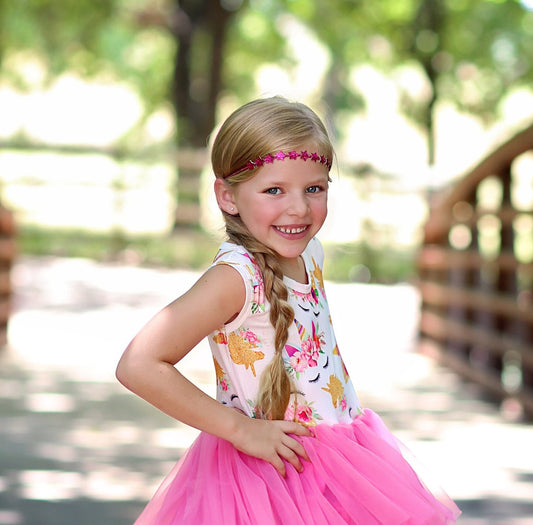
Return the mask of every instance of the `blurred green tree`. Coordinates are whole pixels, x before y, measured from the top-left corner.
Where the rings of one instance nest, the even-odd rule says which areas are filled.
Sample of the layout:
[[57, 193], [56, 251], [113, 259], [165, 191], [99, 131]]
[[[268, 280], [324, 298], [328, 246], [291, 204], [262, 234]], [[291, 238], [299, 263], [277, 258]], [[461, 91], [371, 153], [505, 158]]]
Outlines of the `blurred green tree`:
[[[73, 72], [87, 79], [96, 78], [128, 82], [144, 102], [146, 115], [150, 114], [168, 98], [168, 83], [172, 73], [172, 57], [176, 46], [172, 38], [150, 27], [143, 27], [139, 20], [139, 11], [149, 0], [130, 2], [123, 0], [69, 0], [62, 2], [51, 0], [26, 0], [22, 2], [0, 0], [0, 71], [2, 79], [21, 91], [28, 91], [49, 86], [64, 72]], [[26, 76], [24, 63], [33, 60], [40, 64], [45, 73], [37, 79]]]
[[[231, 93], [240, 101], [249, 97], [254, 90], [254, 73], [264, 62], [274, 62], [289, 70], [293, 64], [280, 23], [281, 17], [290, 14], [309, 27], [330, 52], [330, 64], [323, 88], [326, 105], [337, 116], [358, 110], [363, 102], [350, 83], [350, 74], [354, 67], [365, 62], [384, 69], [393, 70], [402, 64], [415, 64], [425, 73], [431, 89], [427, 99], [420, 99], [405, 89], [402, 94], [406, 113], [427, 129], [429, 162], [434, 160], [434, 106], [438, 100], [449, 100], [459, 107], [488, 119], [496, 118], [496, 105], [511, 88], [530, 86], [533, 79], [533, 9], [530, 0], [383, 0], [372, 2], [361, 0], [94, 0], [30, 0], [20, 1], [0, 0], [0, 62], [2, 77], [21, 88], [32, 89], [17, 65], [26, 52], [37, 56], [46, 67], [46, 81], [51, 81], [63, 71], [72, 70], [88, 77], [102, 75], [128, 81], [139, 94], [145, 105], [145, 118], [164, 104], [171, 103], [176, 113], [178, 148], [204, 148], [216, 120], [217, 103], [222, 93]], [[197, 186], [190, 183], [198, 176], [182, 167], [178, 193], [182, 209], [197, 203]], [[139, 147], [134, 129], [122, 142], [130, 151]]]
[[353, 90], [348, 85], [349, 72], [358, 63], [369, 62], [378, 67], [391, 70], [402, 64], [416, 64], [423, 70], [432, 90], [427, 100], [415, 99], [409, 91], [402, 94], [406, 113], [427, 130], [429, 163], [434, 162], [434, 108], [437, 101], [449, 100], [458, 108], [492, 121], [498, 117], [496, 110], [497, 104], [512, 88], [531, 86], [533, 78], [533, 3], [529, 0], [382, 0], [375, 2], [360, 0], [313, 1], [307, 0], [277, 0], [283, 7], [308, 24], [331, 51], [332, 58], [325, 95], [330, 105], [338, 111], [353, 105]]

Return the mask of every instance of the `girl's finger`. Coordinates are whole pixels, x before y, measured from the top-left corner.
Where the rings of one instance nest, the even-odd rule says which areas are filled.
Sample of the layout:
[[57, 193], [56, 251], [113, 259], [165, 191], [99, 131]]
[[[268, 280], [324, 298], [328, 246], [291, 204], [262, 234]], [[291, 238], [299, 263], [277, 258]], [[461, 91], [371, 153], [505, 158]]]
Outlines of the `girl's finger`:
[[279, 452], [280, 456], [281, 456], [287, 461], [299, 472], [303, 472], [303, 466], [298, 455], [291, 448], [287, 447], [283, 447]]
[[270, 462], [282, 477], [285, 478], [286, 474], [286, 469], [285, 465], [283, 461], [280, 457], [279, 455], [276, 455]]
[[310, 460], [307, 454], [303, 445], [299, 441], [287, 435], [283, 442], [286, 447], [290, 449], [298, 456], [310, 462]]
[[303, 445], [297, 441], [295, 440], [296, 445], [293, 449], [293, 450], [297, 455], [310, 462], [310, 460]]
[[284, 421], [282, 424], [282, 429], [284, 432], [302, 436], [311, 436], [312, 434], [308, 428], [299, 423], [294, 422]]

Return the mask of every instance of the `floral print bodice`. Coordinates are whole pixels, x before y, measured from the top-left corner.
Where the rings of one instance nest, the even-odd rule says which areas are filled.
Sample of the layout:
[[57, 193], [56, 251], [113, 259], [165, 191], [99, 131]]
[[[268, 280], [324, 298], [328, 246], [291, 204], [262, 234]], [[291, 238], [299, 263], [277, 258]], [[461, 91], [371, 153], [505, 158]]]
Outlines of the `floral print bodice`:
[[[290, 375], [295, 388], [285, 414], [285, 420], [299, 421], [309, 427], [323, 422], [331, 424], [351, 421], [361, 410], [358, 400], [336, 342], [325, 292], [322, 274], [323, 251], [318, 239], [312, 239], [302, 256], [307, 272], [307, 285], [284, 277], [289, 294], [288, 300], [294, 311], [295, 315], [283, 356], [286, 368]], [[213, 265], [222, 264], [229, 265], [239, 272], [245, 284], [246, 297], [244, 306], [236, 318], [209, 336], [209, 342], [213, 356], [217, 381], [217, 399], [223, 403], [241, 410], [251, 417], [257, 417], [256, 404], [260, 376], [274, 355], [274, 330], [270, 322], [269, 314], [270, 306], [264, 295], [263, 279], [252, 256], [241, 246], [227, 242], [222, 244]]]

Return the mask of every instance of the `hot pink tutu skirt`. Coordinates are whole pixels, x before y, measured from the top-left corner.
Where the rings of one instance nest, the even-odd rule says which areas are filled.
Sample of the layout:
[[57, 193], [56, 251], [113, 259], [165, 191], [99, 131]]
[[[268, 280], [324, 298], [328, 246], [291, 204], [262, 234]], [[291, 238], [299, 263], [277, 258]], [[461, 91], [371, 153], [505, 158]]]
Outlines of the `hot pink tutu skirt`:
[[349, 424], [319, 425], [312, 429], [313, 437], [296, 437], [304, 446], [311, 462], [304, 461], [304, 471], [300, 474], [288, 463], [286, 478], [281, 477], [271, 464], [237, 451], [229, 442], [203, 432], [166, 478], [134, 525], [272, 525], [276, 524], [335, 525], [349, 524], [432, 525], [454, 523], [460, 511], [445, 494], [438, 499], [430, 493], [400, 452], [397, 442], [377, 414], [367, 409]]

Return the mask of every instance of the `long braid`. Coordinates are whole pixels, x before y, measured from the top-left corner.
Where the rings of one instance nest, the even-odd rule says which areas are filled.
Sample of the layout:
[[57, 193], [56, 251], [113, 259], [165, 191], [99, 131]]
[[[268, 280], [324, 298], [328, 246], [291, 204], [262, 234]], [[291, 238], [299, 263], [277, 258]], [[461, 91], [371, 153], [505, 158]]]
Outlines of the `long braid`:
[[262, 417], [269, 419], [283, 419], [291, 394], [291, 381], [284, 364], [282, 352], [287, 341], [289, 328], [294, 319], [294, 312], [288, 301], [288, 291], [283, 279], [283, 275], [276, 254], [249, 234], [239, 218], [229, 216], [227, 220], [226, 232], [230, 241], [241, 245], [251, 253], [255, 260], [263, 277], [265, 296], [270, 304], [270, 320], [275, 330], [275, 336], [274, 340], [275, 352], [274, 357], [262, 374], [260, 384], [257, 403], [257, 408]]

